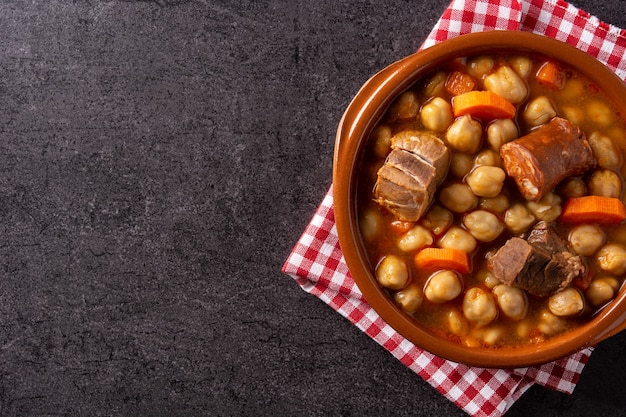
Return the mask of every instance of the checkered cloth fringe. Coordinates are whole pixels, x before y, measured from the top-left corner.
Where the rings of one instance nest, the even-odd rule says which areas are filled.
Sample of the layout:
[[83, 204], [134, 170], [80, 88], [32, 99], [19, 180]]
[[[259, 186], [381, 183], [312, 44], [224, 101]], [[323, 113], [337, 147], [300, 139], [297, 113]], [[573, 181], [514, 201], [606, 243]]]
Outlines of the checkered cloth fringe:
[[[283, 272], [287, 273], [306, 291], [318, 297], [385, 348], [395, 357], [429, 383], [447, 398], [471, 416], [497, 417], [503, 415], [523, 393], [535, 383], [566, 393], [572, 393], [593, 350], [589, 348], [557, 361], [539, 366], [511, 370], [475, 368], [445, 360], [418, 348], [395, 331], [368, 305], [351, 276], [340, 250], [334, 218], [332, 185], [283, 267]], [[619, 75], [622, 79], [626, 79], [626, 31], [605, 23], [564, 1], [552, 0], [453, 0], [421, 47], [426, 48], [444, 40], [466, 33], [498, 29], [527, 31], [550, 36], [570, 44], [596, 57]]]

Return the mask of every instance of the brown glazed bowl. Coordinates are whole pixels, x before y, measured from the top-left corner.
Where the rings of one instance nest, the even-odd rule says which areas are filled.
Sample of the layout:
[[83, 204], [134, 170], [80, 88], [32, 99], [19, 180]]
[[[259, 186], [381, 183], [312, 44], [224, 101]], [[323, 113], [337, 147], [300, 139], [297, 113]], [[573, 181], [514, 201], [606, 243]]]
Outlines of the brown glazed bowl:
[[501, 349], [471, 348], [438, 337], [419, 325], [408, 315], [400, 310], [380, 287], [369, 264], [359, 233], [356, 213], [357, 165], [365, 142], [369, 134], [393, 99], [418, 79], [441, 64], [453, 58], [472, 54], [502, 51], [520, 51], [535, 52], [561, 61], [580, 71], [597, 83], [613, 102], [619, 114], [626, 115], [626, 87], [615, 74], [588, 54], [557, 40], [525, 32], [501, 31], [492, 31], [465, 35], [452, 39], [418, 52], [392, 64], [375, 75], [365, 83], [349, 105], [338, 127], [335, 146], [333, 176], [335, 218], [341, 247], [351, 274], [368, 302], [383, 319], [404, 337], [421, 348], [446, 359], [473, 366], [496, 368], [514, 368], [540, 364], [561, 358], [602, 341], [626, 328], [626, 285], [622, 286], [616, 298], [589, 321], [576, 329], [538, 344]]

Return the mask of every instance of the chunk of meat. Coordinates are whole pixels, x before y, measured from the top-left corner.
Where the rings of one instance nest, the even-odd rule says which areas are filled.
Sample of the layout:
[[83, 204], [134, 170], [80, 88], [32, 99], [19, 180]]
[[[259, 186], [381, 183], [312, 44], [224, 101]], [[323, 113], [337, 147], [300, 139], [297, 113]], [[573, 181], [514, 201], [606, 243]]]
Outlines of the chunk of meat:
[[558, 290], [563, 289], [569, 285], [574, 278], [582, 277], [586, 271], [583, 261], [549, 223], [545, 222], [538, 222], [530, 232], [528, 238], [529, 243], [546, 251], [552, 254], [552, 259], [546, 266], [544, 274], [554, 278], [556, 282], [560, 282]]
[[555, 229], [545, 222], [539, 222], [530, 233], [527, 240], [517, 237], [510, 238], [498, 251], [487, 260], [487, 268], [503, 283], [521, 288], [532, 294], [542, 297], [548, 296], [565, 288], [576, 278], [584, 274], [585, 268], [580, 257], [573, 253], [567, 244], [558, 234]]
[[522, 195], [528, 200], [537, 201], [550, 191], [559, 183], [566, 178], [582, 174], [595, 166], [596, 162], [590, 145], [582, 131], [565, 119], [556, 117], [549, 122], [530, 132], [524, 136], [502, 146], [500, 152], [504, 168], [508, 175], [514, 179]]
[[421, 184], [425, 190], [432, 193], [436, 191], [436, 169], [429, 163], [417, 155], [402, 149], [394, 149], [389, 154], [386, 161], [386, 165], [393, 167], [405, 173], [413, 178], [417, 183]]
[[374, 188], [374, 199], [393, 213], [399, 219], [407, 221], [417, 221], [426, 211], [432, 202], [438, 184], [445, 178], [450, 160], [449, 150], [441, 140], [430, 134], [411, 134], [402, 132], [392, 138], [392, 149], [383, 166], [379, 169], [377, 181]]
[[443, 141], [432, 134], [428, 132], [417, 131], [413, 130], [406, 130], [398, 133], [392, 137], [391, 142], [392, 149], [403, 149], [421, 157], [435, 168], [437, 175], [436, 181], [438, 186], [443, 181], [447, 173], [451, 158], [449, 150]]
[[378, 203], [386, 207], [399, 218], [406, 221], [417, 221], [423, 214], [426, 210], [431, 200], [431, 194], [422, 183], [404, 171], [385, 163], [378, 171], [378, 178], [374, 190], [374, 194]]
[[554, 254], [564, 252], [573, 252], [569, 247], [567, 242], [562, 238], [550, 224], [549, 222], [541, 221], [532, 227], [528, 234], [528, 238], [527, 239], [530, 244], [544, 248]]
[[505, 284], [522, 288], [532, 293], [541, 291], [534, 291], [534, 287], [540, 287], [544, 286], [541, 280], [545, 277], [542, 272], [546, 265], [550, 262], [551, 258], [550, 254], [529, 244], [526, 240], [518, 237], [512, 237], [493, 255], [488, 260], [487, 267], [493, 274], [496, 278]]

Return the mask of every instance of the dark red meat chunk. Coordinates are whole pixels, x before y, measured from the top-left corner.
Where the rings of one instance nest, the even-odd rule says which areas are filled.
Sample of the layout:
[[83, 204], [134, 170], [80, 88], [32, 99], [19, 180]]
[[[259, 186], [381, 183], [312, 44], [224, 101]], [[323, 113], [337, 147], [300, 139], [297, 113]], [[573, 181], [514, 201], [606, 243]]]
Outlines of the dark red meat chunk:
[[524, 136], [502, 146], [500, 152], [504, 168], [508, 175], [514, 179], [522, 195], [528, 200], [538, 200], [555, 187], [559, 183], [566, 178], [582, 174], [595, 166], [596, 162], [591, 147], [582, 131], [565, 119], [556, 117], [549, 122], [531, 131]]
[[580, 257], [573, 252], [552, 226], [545, 222], [539, 222], [531, 231], [527, 239], [516, 237], [511, 238], [493, 255], [487, 260], [487, 268], [503, 283], [521, 288], [534, 295], [542, 297], [548, 296], [565, 288], [576, 278], [583, 276], [585, 272], [585, 267]]

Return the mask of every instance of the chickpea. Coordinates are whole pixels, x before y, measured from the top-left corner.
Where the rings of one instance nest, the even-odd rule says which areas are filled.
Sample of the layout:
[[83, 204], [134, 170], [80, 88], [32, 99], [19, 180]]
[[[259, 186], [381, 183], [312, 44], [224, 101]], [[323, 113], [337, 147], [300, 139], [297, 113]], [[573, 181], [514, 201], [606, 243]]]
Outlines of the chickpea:
[[463, 218], [463, 223], [473, 237], [478, 240], [484, 242], [490, 242], [496, 239], [501, 234], [504, 229], [504, 224], [491, 212], [484, 210], [476, 210], [466, 214]]
[[495, 151], [490, 149], [486, 149], [478, 153], [475, 159], [475, 165], [480, 166], [486, 165], [487, 166], [498, 167], [502, 167], [502, 161], [499, 153]]
[[484, 326], [496, 319], [498, 312], [495, 301], [492, 295], [477, 287], [473, 287], [466, 292], [463, 301], [463, 312], [466, 318], [471, 322], [479, 326]]
[[614, 142], [612, 143], [624, 144], [626, 141], [626, 129], [623, 128], [617, 125], [614, 125], [606, 129], [606, 135]]
[[545, 195], [538, 201], [527, 201], [526, 206], [536, 219], [548, 222], [556, 220], [562, 211], [561, 202], [561, 198], [554, 193], [550, 192]]
[[523, 79], [508, 66], [502, 66], [486, 77], [484, 81], [484, 85], [487, 90], [499, 95], [514, 104], [521, 103], [526, 97], [528, 93], [528, 89]]
[[615, 117], [610, 107], [605, 103], [599, 100], [592, 100], [587, 103], [586, 109], [586, 113], [591, 121], [595, 122], [597, 126], [602, 127], [606, 127], [613, 123]]
[[373, 151], [376, 157], [382, 159], [387, 156], [391, 149], [391, 139], [392, 135], [391, 128], [387, 125], [378, 125], [373, 131], [370, 137], [373, 142]]
[[596, 170], [591, 176], [588, 183], [589, 193], [593, 195], [618, 198], [622, 195], [622, 181], [618, 174], [608, 169]]
[[529, 126], [539, 126], [545, 124], [557, 114], [549, 99], [543, 95], [530, 101], [523, 113], [523, 118]]
[[472, 336], [482, 341], [482, 343], [488, 346], [492, 346], [496, 344], [504, 335], [504, 330], [500, 327], [483, 327], [477, 328], [472, 331]]
[[468, 232], [462, 228], [457, 226], [452, 226], [440, 240], [437, 245], [443, 248], [462, 250], [467, 253], [472, 253], [476, 249], [477, 245], [476, 239]]
[[388, 112], [388, 121], [393, 122], [399, 120], [409, 120], [415, 118], [418, 112], [420, 104], [415, 93], [411, 91], [407, 91], [399, 95], [391, 105]]
[[525, 232], [531, 226], [535, 223], [536, 219], [523, 203], [516, 203], [507, 209], [504, 217], [504, 221], [508, 229], [512, 231], [513, 233], [518, 234]]
[[455, 335], [462, 335], [466, 334], [469, 330], [469, 323], [465, 317], [460, 312], [455, 309], [451, 309], [446, 315], [447, 325], [448, 329]]
[[508, 209], [510, 204], [508, 197], [504, 194], [500, 194], [494, 197], [484, 198], [479, 198], [479, 208], [487, 210], [496, 213], [501, 213]]
[[572, 247], [579, 255], [590, 256], [594, 254], [604, 243], [606, 239], [605, 233], [603, 231], [599, 226], [592, 224], [582, 224], [574, 227], [570, 232], [568, 239]]
[[504, 284], [501, 284], [494, 287], [492, 291], [501, 310], [505, 315], [513, 320], [518, 321], [524, 319], [528, 311], [528, 300], [524, 291], [516, 287], [509, 286]]
[[376, 270], [376, 276], [378, 281], [383, 287], [395, 290], [402, 289], [407, 284], [409, 277], [407, 266], [403, 260], [397, 256], [393, 255], [388, 255], [380, 262]]
[[494, 62], [493, 58], [486, 56], [479, 56], [470, 59], [467, 64], [467, 70], [470, 75], [477, 79], [481, 79], [487, 75], [494, 67]]
[[582, 179], [578, 178], [571, 178], [573, 179], [566, 180], [563, 184], [559, 189], [559, 191], [564, 197], [569, 198], [581, 197], [587, 195], [587, 188], [585, 183]]
[[427, 129], [437, 132], [443, 132], [449, 127], [452, 122], [453, 118], [452, 108], [449, 102], [439, 97], [435, 97], [423, 106], [420, 115], [422, 123]]
[[370, 242], [374, 241], [378, 237], [381, 232], [382, 225], [383, 221], [382, 216], [378, 210], [374, 209], [367, 209], [362, 215], [360, 219], [359, 225], [362, 237], [366, 241]]
[[439, 71], [427, 82], [424, 88], [424, 95], [427, 97], [432, 97], [441, 96], [445, 89], [445, 82], [448, 76], [444, 71]]
[[415, 251], [424, 247], [432, 245], [433, 239], [431, 232], [426, 228], [420, 225], [417, 225], [402, 235], [398, 243], [398, 248], [404, 252], [408, 252]]
[[620, 287], [620, 283], [617, 279], [610, 277], [606, 277], [602, 279], [607, 283], [607, 285], [611, 286], [616, 293], [619, 291]]
[[515, 330], [517, 337], [521, 339], [528, 339], [532, 330], [532, 323], [527, 319], [520, 321], [516, 323]]
[[510, 65], [513, 70], [521, 77], [525, 79], [531, 74], [533, 65], [531, 60], [529, 58], [521, 56], [516, 56], [518, 57], [513, 57], [510, 61]]
[[594, 131], [589, 137], [588, 140], [598, 164], [602, 168], [616, 168], [620, 166], [622, 162], [621, 159], [621, 155], [615, 143], [609, 137]]
[[598, 307], [613, 299], [615, 296], [619, 287], [619, 283], [615, 278], [609, 277], [603, 277], [592, 280], [585, 293], [586, 298], [594, 307]]
[[443, 188], [439, 194], [439, 199], [442, 205], [453, 212], [463, 213], [475, 207], [478, 202], [478, 198], [473, 193], [471, 189], [468, 185], [460, 183], [454, 183]]
[[475, 195], [481, 197], [495, 197], [501, 192], [506, 176], [506, 174], [504, 170], [498, 167], [490, 166], [478, 166], [466, 177], [466, 181], [474, 194]]
[[474, 163], [472, 158], [470, 155], [462, 153], [453, 153], [451, 157], [450, 172], [454, 175], [459, 178], [463, 178], [472, 168]]
[[580, 125], [584, 122], [585, 116], [584, 110], [577, 106], [573, 105], [566, 105], [562, 106], [560, 110], [564, 117], [566, 119], [575, 125]]
[[395, 303], [400, 306], [402, 310], [410, 314], [414, 313], [421, 307], [423, 300], [423, 294], [421, 288], [414, 284], [410, 284], [405, 288], [401, 290], [396, 292], [393, 296]]
[[456, 272], [449, 270], [443, 270], [435, 273], [429, 278], [425, 286], [424, 293], [425, 297], [431, 302], [436, 303], [443, 303], [454, 299], [462, 292], [462, 283], [460, 278]]
[[561, 291], [556, 293], [549, 297], [548, 306], [550, 312], [556, 316], [563, 317], [570, 317], [578, 314], [582, 312], [584, 307], [584, 299], [579, 290], [573, 287], [568, 287]]
[[618, 276], [623, 275], [626, 271], [626, 246], [615, 243], [608, 243], [601, 248], [597, 254], [597, 260], [601, 269], [606, 272]]
[[585, 87], [582, 81], [578, 78], [568, 78], [565, 83], [563, 88], [560, 93], [560, 94], [564, 99], [569, 100], [579, 99], [580, 97], [584, 97], [585, 93]]
[[550, 312], [549, 310], [545, 310], [540, 313], [538, 328], [541, 332], [548, 336], [554, 335], [562, 332], [565, 328], [566, 323], [564, 320]]
[[431, 231], [434, 235], [438, 236], [444, 233], [449, 228], [453, 221], [453, 217], [452, 213], [448, 210], [440, 206], [435, 204], [428, 211], [425, 215], [422, 221], [423, 225]]
[[499, 152], [500, 147], [505, 144], [519, 137], [518, 129], [514, 122], [510, 119], [498, 119], [490, 124], [487, 129], [487, 141], [492, 149]]
[[449, 145], [452, 149], [461, 152], [471, 154], [477, 151], [481, 144], [482, 136], [482, 127], [480, 123], [467, 114], [456, 119], [449, 128], [446, 134], [446, 138]]
[[476, 276], [479, 281], [483, 283], [486, 287], [492, 289], [497, 286], [502, 284], [501, 281], [496, 278], [489, 270], [485, 269], [482, 269], [477, 272]]

